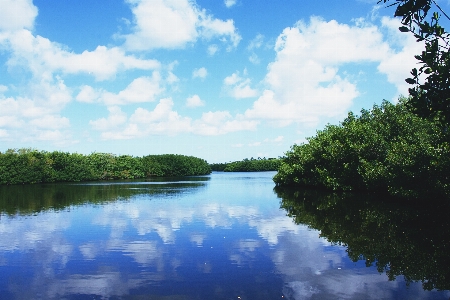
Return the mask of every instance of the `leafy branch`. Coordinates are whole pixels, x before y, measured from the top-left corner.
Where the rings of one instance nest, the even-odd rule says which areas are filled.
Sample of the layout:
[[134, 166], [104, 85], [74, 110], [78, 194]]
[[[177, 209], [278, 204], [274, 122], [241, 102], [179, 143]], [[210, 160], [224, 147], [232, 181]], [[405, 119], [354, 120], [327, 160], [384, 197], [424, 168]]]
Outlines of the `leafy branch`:
[[[403, 18], [401, 19], [402, 26], [398, 28], [402, 32], [411, 32], [419, 43], [425, 41], [425, 50], [420, 54], [415, 56], [421, 66], [410, 71], [412, 77], [405, 79], [406, 82], [415, 86], [409, 89], [409, 93], [411, 97], [409, 103], [413, 111], [420, 116], [439, 120], [443, 124], [446, 129], [450, 120], [450, 69], [449, 65], [450, 59], [450, 34], [439, 23], [442, 14], [450, 20], [449, 16], [442, 9], [434, 0], [396, 0], [388, 6], [397, 6], [394, 16]], [[379, 0], [378, 3], [386, 3], [391, 0]], [[438, 11], [430, 12], [433, 6], [437, 8]], [[425, 77], [425, 82], [421, 82], [421, 77]]]

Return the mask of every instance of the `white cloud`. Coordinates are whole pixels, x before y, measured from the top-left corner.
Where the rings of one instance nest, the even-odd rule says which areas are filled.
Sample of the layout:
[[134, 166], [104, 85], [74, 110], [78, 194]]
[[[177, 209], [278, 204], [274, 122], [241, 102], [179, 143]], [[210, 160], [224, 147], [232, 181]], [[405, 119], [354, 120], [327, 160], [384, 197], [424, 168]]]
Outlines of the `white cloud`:
[[108, 119], [106, 120], [101, 120], [91, 121], [91, 125], [96, 126], [95, 129], [102, 131], [101, 135], [103, 139], [107, 140], [112, 139], [128, 139], [156, 134], [162, 134], [173, 135], [184, 132], [189, 132], [191, 119], [180, 116], [177, 112], [172, 109], [174, 104], [171, 98], [164, 99], [161, 99], [153, 111], [138, 107], [128, 120], [121, 114], [120, 123], [122, 128], [111, 130], [106, 125], [104, 128], [95, 125], [102, 124], [110, 124]]
[[[239, 72], [236, 72], [231, 75], [225, 78], [224, 81], [225, 88], [228, 92], [229, 95], [237, 99], [248, 98], [257, 96], [258, 91], [250, 87], [251, 80], [248, 78], [244, 78], [240, 77]], [[244, 75], [246, 72], [244, 69]]]
[[204, 101], [202, 101], [198, 95], [194, 95], [192, 96], [187, 98], [186, 101], [186, 106], [189, 107], [196, 107], [203, 106], [205, 105]]
[[89, 86], [82, 86], [80, 92], [76, 97], [77, 101], [90, 103], [95, 102], [102, 102], [108, 106], [123, 105], [135, 103], [155, 102], [155, 97], [164, 91], [164, 87], [162, 87], [162, 80], [159, 71], [154, 71], [151, 77], [139, 77], [135, 79], [123, 90], [117, 93], [109, 92], [101, 89], [97, 90]]
[[[410, 72], [413, 67], [417, 67], [417, 61], [414, 56], [422, 52], [425, 44], [417, 42], [413, 35], [399, 32], [398, 27], [402, 26], [399, 20], [386, 17], [383, 17], [381, 21], [383, 27], [388, 30], [388, 39], [390, 43], [397, 46], [398, 50], [391, 49], [386, 58], [381, 61], [377, 69], [382, 73], [386, 74], [388, 81], [396, 86], [398, 95], [408, 95], [408, 89], [412, 86], [405, 82], [405, 78], [410, 77]], [[394, 97], [395, 101], [399, 97]]]
[[201, 135], [220, 135], [230, 133], [230, 132], [245, 131], [249, 130], [250, 131], [256, 130], [257, 124], [259, 123], [251, 120], [245, 120], [242, 115], [238, 115], [234, 119], [228, 111], [218, 111], [214, 112], [208, 111], [210, 112], [203, 113], [202, 118], [193, 122], [193, 133]]
[[264, 35], [260, 34], [258, 34], [254, 39], [250, 41], [249, 45], [247, 46], [247, 50], [251, 51], [252, 52], [251, 55], [249, 57], [249, 61], [253, 63], [254, 64], [259, 64], [260, 62], [260, 60], [258, 56], [255, 52], [253, 52], [255, 49], [259, 49], [262, 45], [264, 41]]
[[268, 67], [268, 72], [265, 79], [268, 88], [245, 114], [248, 119], [268, 119], [275, 125], [284, 126], [294, 122], [312, 126], [316, 126], [321, 118], [332, 118], [345, 116], [353, 101], [359, 94], [356, 84], [339, 75], [339, 67], [349, 63], [370, 62], [383, 62], [390, 52], [390, 47], [377, 27], [362, 24], [351, 26], [339, 23], [333, 20], [328, 22], [316, 17], [311, 17], [309, 24], [299, 21], [294, 27], [286, 28], [278, 38], [275, 45], [276, 59]]
[[215, 44], [208, 46], [207, 51], [207, 52], [209, 56], [213, 56], [219, 51], [219, 47]]
[[0, 30], [6, 30], [6, 31], [26, 28], [31, 29], [33, 28], [35, 19], [38, 13], [37, 7], [33, 5], [32, 0], [0, 0]]
[[224, 0], [224, 4], [225, 4], [227, 8], [229, 8], [235, 5], [237, 1], [235, 0]]
[[198, 135], [223, 135], [231, 132], [255, 130], [259, 122], [254, 120], [246, 120], [241, 114], [234, 117], [227, 111], [220, 111], [203, 113], [201, 118], [196, 120], [182, 116], [173, 110], [174, 103], [171, 98], [160, 99], [154, 110], [149, 110], [142, 108], [137, 108], [128, 120], [118, 107], [113, 108], [109, 108], [110, 116], [106, 118], [90, 121], [90, 125], [96, 130], [101, 131], [101, 136], [103, 140], [120, 139], [129, 139], [153, 135], [174, 135], [182, 133], [192, 133]]
[[153, 1], [133, 0], [126, 0], [131, 5], [135, 24], [132, 34], [123, 36], [125, 39], [125, 47], [130, 50], [137, 50], [139, 51], [158, 48], [181, 48], [190, 43], [194, 43], [199, 38], [204, 38], [208, 39], [219, 37], [231, 47], [236, 47], [241, 38], [236, 29], [232, 20], [223, 21], [212, 17], [194, 3], [187, 0], [157, 0]]
[[114, 94], [107, 92], [102, 95], [103, 102], [108, 105], [116, 105], [134, 103], [151, 102], [155, 100], [155, 96], [160, 94], [164, 90], [161, 86], [161, 78], [159, 72], [154, 71], [151, 77], [140, 77], [133, 80], [125, 89], [121, 91], [117, 94]]
[[277, 142], [281, 142], [285, 139], [284, 138], [283, 136], [279, 136], [272, 141]]
[[11, 56], [7, 63], [9, 67], [22, 67], [27, 70], [30, 70], [34, 76], [39, 77], [56, 72], [61, 72], [67, 74], [76, 74], [83, 73], [92, 75], [98, 80], [104, 80], [112, 78], [120, 71], [124, 71], [132, 69], [150, 70], [160, 68], [159, 62], [155, 60], [148, 60], [135, 58], [134, 56], [126, 55], [124, 51], [117, 47], [109, 48], [103, 46], [99, 46], [93, 51], [83, 51], [80, 55], [67, 50], [65, 46], [52, 42], [46, 38], [39, 36], [34, 36], [29, 30], [18, 30], [7, 35], [5, 44], [11, 52]]
[[79, 93], [76, 97], [76, 100], [81, 102], [92, 103], [99, 99], [100, 97], [100, 93], [90, 86], [85, 85], [80, 88], [81, 89]]
[[264, 41], [264, 35], [260, 34], [257, 34], [257, 35], [254, 39], [250, 41], [249, 45], [247, 47], [248, 51], [249, 50], [257, 49], [261, 47]]
[[9, 135], [8, 131], [4, 129], [0, 129], [0, 138], [4, 138], [9, 137]]
[[208, 74], [207, 69], [203, 67], [202, 68], [196, 69], [195, 68], [192, 74], [193, 78], [200, 78], [205, 79]]
[[260, 63], [260, 60], [257, 54], [256, 53], [252, 53], [249, 57], [249, 61], [254, 64], [256, 65]]
[[227, 51], [230, 51], [237, 46], [242, 38], [237, 32], [233, 20], [221, 21], [223, 20], [214, 19], [210, 16], [206, 16], [202, 22], [201, 21], [202, 27], [201, 32], [203, 37], [210, 39], [214, 37], [221, 37], [221, 41], [228, 43]]
[[108, 107], [109, 115], [107, 118], [102, 118], [92, 121], [88, 123], [94, 128], [92, 129], [103, 131], [110, 130], [114, 128], [116, 128], [120, 125], [124, 124], [127, 120], [127, 115], [123, 112], [121, 111], [120, 107], [116, 106], [111, 106], [113, 107]]
[[70, 122], [68, 118], [59, 116], [51, 115], [47, 115], [42, 117], [41, 117], [30, 120], [29, 124], [38, 128], [53, 129], [57, 129], [61, 128], [70, 127]]
[[26, 95], [6, 98], [0, 94], [0, 130], [3, 130], [2, 138], [10, 139], [12, 138], [16, 141], [28, 142], [35, 141], [51, 141], [59, 145], [73, 143], [77, 141], [71, 141], [71, 136], [70, 132], [61, 132], [60, 129], [66, 128], [70, 128], [70, 122], [68, 118], [60, 116], [61, 111], [72, 99], [71, 91], [60, 78], [48, 78], [44, 77], [39, 81], [31, 81], [26, 87]]

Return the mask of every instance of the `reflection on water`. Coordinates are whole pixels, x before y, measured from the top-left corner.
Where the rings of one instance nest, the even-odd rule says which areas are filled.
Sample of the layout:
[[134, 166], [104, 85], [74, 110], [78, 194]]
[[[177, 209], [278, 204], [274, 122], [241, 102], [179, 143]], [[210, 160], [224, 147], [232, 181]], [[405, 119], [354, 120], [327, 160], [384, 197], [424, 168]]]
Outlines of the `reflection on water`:
[[349, 257], [354, 261], [364, 260], [367, 267], [375, 265], [379, 272], [385, 272], [390, 280], [395, 280], [397, 276], [403, 275], [407, 283], [421, 281], [424, 289], [429, 290], [435, 289], [450, 290], [450, 207], [446, 205], [437, 206], [431, 203], [409, 204], [390, 201], [377, 198], [372, 196], [353, 194], [337, 194], [305, 189], [277, 189], [278, 195], [282, 200], [281, 207], [287, 211], [289, 216], [293, 218], [296, 224], [304, 224], [321, 232], [321, 236], [333, 243], [346, 246]]
[[181, 193], [192, 192], [199, 188], [204, 187], [206, 183], [210, 178], [205, 176], [192, 176], [194, 177], [174, 178], [170, 178], [170, 182], [165, 178], [156, 178], [143, 181], [134, 180], [120, 181], [111, 181], [78, 183], [46, 184], [26, 185], [0, 186], [0, 213], [4, 213], [10, 215], [20, 214], [20, 215], [37, 213], [37, 212], [49, 210], [58, 210], [77, 205], [87, 204], [99, 204], [121, 200], [126, 200], [139, 195], [148, 195], [148, 196], [161, 194], [170, 195], [175, 195]]
[[[351, 260], [367, 253], [356, 254], [353, 247], [349, 257], [344, 246], [335, 245], [335, 241], [349, 244], [344, 233], [340, 240], [329, 238], [323, 228], [321, 234], [333, 242], [319, 236], [319, 232], [308, 227], [314, 227], [313, 223], [297, 224], [292, 221], [292, 215], [298, 222], [301, 215], [313, 219], [312, 213], [308, 215], [297, 208], [298, 199], [287, 193], [280, 195], [284, 209], [280, 209], [280, 200], [273, 191], [272, 173], [214, 173], [210, 176], [171, 181], [73, 184], [9, 187], [0, 187], [0, 299], [97, 299], [101, 298], [132, 299], [398, 299], [448, 299], [450, 292], [424, 291], [420, 283], [407, 286], [402, 276], [393, 281], [373, 267], [366, 267], [364, 261]], [[364, 233], [358, 243], [375, 246]], [[437, 288], [439, 281], [432, 281]], [[378, 255], [369, 258], [381, 259]], [[291, 215], [287, 217], [285, 207]]]

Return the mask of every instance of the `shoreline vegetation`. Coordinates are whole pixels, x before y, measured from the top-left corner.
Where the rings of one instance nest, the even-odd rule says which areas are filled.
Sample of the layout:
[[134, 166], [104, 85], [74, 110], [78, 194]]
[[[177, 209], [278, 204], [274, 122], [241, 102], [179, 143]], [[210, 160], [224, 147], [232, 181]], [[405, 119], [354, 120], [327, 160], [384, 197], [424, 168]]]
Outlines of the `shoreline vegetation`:
[[4, 153], [0, 152], [0, 185], [25, 184], [41, 183], [93, 181], [123, 179], [140, 179], [154, 177], [166, 177], [187, 176], [206, 175], [211, 173], [211, 169], [208, 163], [204, 160], [196, 157], [172, 154], [154, 155], [139, 157], [124, 155], [118, 156], [108, 153], [93, 153], [86, 155], [75, 153], [60, 152], [56, 151], [52, 152], [40, 151], [28, 148], [10, 149]]
[[250, 159], [244, 159], [241, 161], [237, 161], [226, 163], [215, 163], [210, 165], [212, 171], [235, 172], [250, 172], [273, 171], [277, 171], [281, 163], [281, 159], [277, 158], [260, 158], [254, 159], [253, 157]]
[[386, 194], [407, 199], [435, 197], [441, 199], [450, 197], [450, 155], [449, 132], [443, 130], [435, 121], [421, 118], [408, 109], [408, 99], [402, 97], [396, 105], [384, 101], [381, 106], [374, 105], [371, 111], [362, 110], [359, 117], [350, 112], [345, 120], [338, 125], [327, 125], [324, 130], [318, 131], [316, 136], [308, 138], [308, 143], [292, 146], [283, 158], [278, 173], [273, 177], [277, 187], [288, 186], [309, 187], [337, 191], [364, 191], [379, 194]]

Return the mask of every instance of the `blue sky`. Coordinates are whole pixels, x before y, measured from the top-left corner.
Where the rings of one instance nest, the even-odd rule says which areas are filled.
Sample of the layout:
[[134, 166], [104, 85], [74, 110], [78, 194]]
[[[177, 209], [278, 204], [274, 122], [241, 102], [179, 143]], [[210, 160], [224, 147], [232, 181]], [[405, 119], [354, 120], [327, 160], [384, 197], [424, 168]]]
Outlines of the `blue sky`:
[[[282, 156], [295, 143], [301, 143], [328, 123], [337, 124], [351, 111], [358, 112], [384, 100], [395, 101], [400, 94], [406, 95], [408, 86], [404, 81], [416, 63], [414, 56], [423, 49], [412, 36], [398, 32], [399, 20], [392, 18], [394, 10], [376, 5], [376, 1], [350, 0], [343, 3], [338, 1], [174, 0], [111, 0], [106, 7], [102, 1], [0, 0], [0, 151], [15, 148], [29, 147], [41, 150], [85, 153], [102, 152], [140, 156], [150, 154], [172, 153], [198, 156], [211, 162], [225, 162], [249, 158]], [[442, 0], [439, 4], [445, 9], [450, 5]]]

